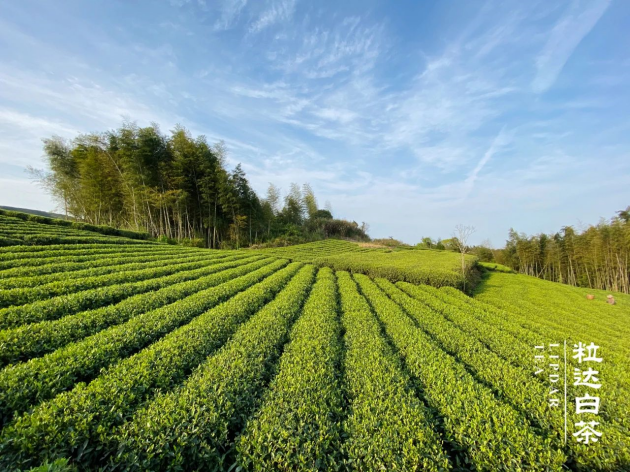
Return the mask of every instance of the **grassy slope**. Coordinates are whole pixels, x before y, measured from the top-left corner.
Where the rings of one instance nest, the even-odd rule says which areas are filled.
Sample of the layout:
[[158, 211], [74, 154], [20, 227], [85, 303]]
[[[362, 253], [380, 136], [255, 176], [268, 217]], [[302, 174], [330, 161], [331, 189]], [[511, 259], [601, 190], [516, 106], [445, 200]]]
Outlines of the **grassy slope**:
[[[626, 309], [630, 309], [630, 295], [626, 294], [595, 289], [576, 287], [540, 279], [527, 275], [497, 271], [492, 271], [487, 273], [483, 281], [477, 286], [474, 297], [481, 299], [497, 296], [512, 297], [517, 299], [521, 297], [526, 300], [534, 294], [542, 293], [552, 301], [557, 295], [574, 304], [575, 308], [591, 311], [598, 311], [603, 310], [609, 312], [617, 307], [621, 308], [622, 313], [627, 315]], [[609, 293], [613, 295], [617, 303], [613, 308], [606, 303], [606, 298]], [[594, 300], [586, 299], [587, 293], [595, 296]]]
[[[474, 298], [502, 309], [515, 318], [523, 317], [527, 323], [534, 323], [534, 327], [539, 333], [547, 335], [553, 334], [561, 343], [564, 338], [569, 346], [578, 341], [587, 343], [594, 342], [602, 347], [612, 355], [627, 360], [630, 353], [630, 295], [585, 288], [580, 288], [543, 280], [527, 275], [496, 272], [487, 272], [483, 280], [475, 289]], [[608, 294], [614, 295], [616, 305], [611, 305], [606, 302]], [[589, 294], [596, 296], [593, 300], [586, 299]]]

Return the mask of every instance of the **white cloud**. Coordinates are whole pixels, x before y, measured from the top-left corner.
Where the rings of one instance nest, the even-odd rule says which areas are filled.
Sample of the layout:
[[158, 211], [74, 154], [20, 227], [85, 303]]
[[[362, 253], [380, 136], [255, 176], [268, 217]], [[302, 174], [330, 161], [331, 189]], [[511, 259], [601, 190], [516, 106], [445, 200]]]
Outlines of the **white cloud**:
[[320, 108], [313, 111], [314, 115], [329, 121], [337, 122], [343, 124], [349, 123], [357, 118], [357, 113], [347, 109], [339, 108]]
[[257, 33], [277, 23], [287, 21], [291, 19], [294, 13], [296, 4], [296, 0], [272, 0], [268, 8], [263, 11], [256, 21], [251, 24], [249, 30], [250, 33]]
[[247, 3], [247, 0], [222, 0], [220, 3], [220, 16], [217, 20], [214, 25], [215, 30], [219, 31], [223, 30], [227, 30], [233, 27], [242, 11], [245, 7]]
[[[171, 127], [176, 121], [172, 115], [162, 112], [140, 100], [133, 90], [121, 90], [119, 86], [98, 83], [89, 78], [67, 76], [61, 79], [32, 72], [27, 70], [5, 67], [0, 74], [0, 99], [11, 101], [18, 101], [23, 105], [37, 107], [44, 116], [47, 110], [59, 116], [67, 116], [66, 121], [75, 123], [75, 127], [85, 132], [90, 131], [93, 127], [106, 128], [118, 125], [124, 117], [131, 117], [145, 123], [155, 121]], [[144, 90], [148, 89], [140, 82], [137, 86]], [[159, 87], [151, 89], [154, 94], [158, 91]], [[128, 82], [120, 85], [130, 86]]]
[[383, 32], [383, 27], [379, 24], [370, 23], [358, 17], [348, 17], [328, 28], [316, 27], [306, 32], [302, 32], [300, 44], [296, 50], [284, 51], [275, 51], [274, 62], [287, 73], [301, 75], [308, 79], [328, 79], [344, 72], [356, 74], [371, 70], [382, 48], [381, 44]]
[[543, 93], [553, 85], [568, 59], [582, 40], [593, 28], [609, 6], [611, 0], [574, 0], [571, 6], [553, 28], [543, 49], [536, 59], [537, 72], [532, 84], [533, 91], [537, 93]]
[[[466, 163], [476, 152], [475, 133], [504, 112], [509, 95], [514, 94], [517, 90], [504, 80], [498, 67], [488, 68], [469, 54], [460, 52], [459, 47], [454, 45], [441, 56], [429, 60], [425, 68], [416, 78], [411, 87], [388, 97], [390, 112], [384, 114], [385, 124], [381, 142], [386, 149], [409, 149], [415, 154], [420, 163], [434, 166], [446, 171]], [[477, 48], [485, 48], [484, 43], [478, 43]]]
[[166, 129], [171, 129], [178, 120], [174, 113], [167, 113], [142, 99], [133, 89], [141, 90], [146, 93], [159, 95], [163, 91], [158, 83], [149, 87], [141, 81], [137, 83], [124, 82], [128, 89], [123, 91], [118, 84], [97, 83], [86, 77], [60, 77], [7, 66], [0, 73], [0, 163], [22, 166], [42, 167], [42, 139], [55, 135], [71, 139], [82, 133], [111, 129], [119, 126], [124, 119], [133, 119], [145, 126], [155, 121]]

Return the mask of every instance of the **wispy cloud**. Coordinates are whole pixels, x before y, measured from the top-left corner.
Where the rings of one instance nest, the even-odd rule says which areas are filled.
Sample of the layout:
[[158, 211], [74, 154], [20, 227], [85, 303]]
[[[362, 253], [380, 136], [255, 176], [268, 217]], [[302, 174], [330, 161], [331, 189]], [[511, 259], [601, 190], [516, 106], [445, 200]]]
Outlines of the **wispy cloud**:
[[46, 133], [62, 135], [72, 135], [78, 133], [78, 129], [55, 119], [51, 120], [39, 116], [35, 116], [13, 110], [0, 108], [0, 122], [3, 126], [19, 128], [39, 136], [43, 129]]
[[532, 89], [537, 93], [545, 92], [553, 85], [567, 61], [581, 41], [593, 28], [610, 5], [610, 0], [574, 0], [569, 8], [552, 29], [546, 44], [536, 60], [537, 73], [532, 83]]
[[0, 107], [0, 164], [15, 166], [39, 165], [39, 157], [42, 153], [42, 138], [57, 135], [66, 138], [74, 137], [81, 132], [81, 127], [73, 126], [56, 118], [49, 118], [41, 115], [37, 116], [12, 109]]
[[242, 11], [245, 7], [247, 3], [247, 0], [220, 0], [220, 16], [214, 24], [214, 29], [218, 31], [230, 29], [234, 25]]
[[294, 13], [297, 0], [272, 0], [268, 6], [254, 22], [250, 25], [249, 30], [250, 33], [257, 33], [277, 23], [290, 20]]
[[[484, 7], [453, 9], [436, 6], [427, 20], [436, 28], [420, 28], [414, 12], [391, 7], [385, 0], [374, 2], [374, 11], [355, 3], [227, 0], [176, 0], [156, 3], [151, 21], [133, 13], [141, 7], [128, 1], [129, 18], [100, 19], [98, 24], [79, 11], [46, 10], [59, 27], [82, 25], [71, 41], [28, 22], [29, 12], [18, 5], [0, 5], [0, 171], [21, 180], [1, 185], [0, 198], [6, 203], [4, 187], [14, 189], [24, 184], [22, 167], [40, 163], [42, 138], [56, 133], [68, 137], [118, 126], [125, 116], [144, 126], [157, 121], [165, 132], [178, 122], [213, 142], [222, 138], [227, 144], [229, 166], [241, 162], [254, 188], [263, 193], [270, 181], [286, 189], [291, 182], [310, 181], [321, 201], [331, 200], [336, 215], [371, 222], [374, 236], [397, 236], [412, 243], [424, 235], [450, 235], [454, 224], [467, 221], [480, 227], [480, 237], [501, 235], [518, 223], [518, 230], [539, 231], [542, 200], [559, 201], [557, 194], [581, 201], [573, 189], [602, 187], [601, 179], [589, 180], [599, 158], [615, 174], [609, 189], [588, 200], [604, 203], [623, 197], [628, 153], [628, 126], [621, 121], [629, 96], [621, 85], [630, 81], [630, 68], [621, 45], [613, 45], [594, 57], [589, 48], [577, 47], [588, 33], [610, 43], [606, 28], [593, 27], [609, 6], [607, 1], [528, 2], [487, 0]], [[556, 80], [569, 58], [585, 72], [579, 87]], [[536, 207], [536, 217], [513, 219], [514, 210]], [[492, 221], [485, 235], [475, 216]], [[623, 14], [623, 3], [610, 6]]]
[[381, 51], [383, 28], [380, 24], [364, 24], [361, 17], [346, 17], [327, 28], [315, 27], [302, 32], [297, 48], [289, 50], [273, 51], [269, 57], [276, 67], [282, 69], [285, 73], [298, 74], [308, 79], [325, 79], [333, 77], [340, 73], [361, 72], [372, 69], [377, 58]]
[[483, 155], [473, 170], [469, 174], [465, 181], [467, 189], [464, 197], [468, 197], [472, 191], [480, 173], [490, 160], [496, 153], [501, 151], [503, 147], [511, 141], [510, 133], [506, 133], [505, 125], [499, 132], [493, 140], [490, 146]]

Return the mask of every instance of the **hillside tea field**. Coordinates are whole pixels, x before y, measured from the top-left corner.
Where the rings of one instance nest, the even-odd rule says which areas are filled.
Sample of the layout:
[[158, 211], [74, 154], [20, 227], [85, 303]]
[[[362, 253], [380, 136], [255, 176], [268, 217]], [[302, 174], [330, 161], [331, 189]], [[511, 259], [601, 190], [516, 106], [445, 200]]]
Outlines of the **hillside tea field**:
[[[464, 278], [462, 274], [460, 254], [448, 251], [420, 250], [411, 249], [399, 250], [368, 248], [362, 247], [355, 243], [339, 240], [330, 240], [281, 248], [265, 249], [260, 252], [280, 257], [311, 263], [320, 267], [330, 267], [336, 270], [343, 270], [367, 275], [371, 277], [381, 277], [393, 281], [405, 281], [418, 284], [426, 284], [438, 287], [447, 286], [462, 288], [464, 284]], [[466, 255], [465, 260], [465, 271], [467, 280], [471, 278], [471, 273], [477, 259], [473, 256]]]
[[146, 234], [117, 229], [105, 226], [99, 226], [56, 219], [0, 209], [0, 246], [48, 244], [127, 244], [146, 243], [150, 235]]
[[[630, 297], [616, 294], [617, 306], [606, 305], [604, 292], [592, 292], [509, 273], [489, 272], [472, 298], [454, 288], [460, 256], [433, 251], [383, 252], [341, 240], [278, 249], [223, 251], [176, 247], [88, 231], [85, 243], [77, 244], [71, 226], [36, 246], [27, 237], [34, 222], [0, 215], [2, 234], [22, 244], [0, 247], [0, 470], [26, 470], [61, 459], [70, 470], [244, 470], [263, 471], [334, 470], [630, 471], [629, 412]], [[565, 342], [569, 348], [567, 360], [569, 407], [585, 391], [572, 383], [574, 368], [583, 367], [572, 355], [573, 344], [595, 342], [604, 361], [598, 365], [601, 405], [598, 415], [567, 413], [568, 441], [564, 445], [564, 409], [549, 408], [549, 378], [536, 374], [536, 346]], [[598, 421], [599, 441], [585, 446], [575, 440], [575, 422]], [[408, 274], [421, 274], [411, 281], [429, 281], [435, 286], [410, 283]], [[558, 361], [560, 372], [566, 368], [562, 357]]]

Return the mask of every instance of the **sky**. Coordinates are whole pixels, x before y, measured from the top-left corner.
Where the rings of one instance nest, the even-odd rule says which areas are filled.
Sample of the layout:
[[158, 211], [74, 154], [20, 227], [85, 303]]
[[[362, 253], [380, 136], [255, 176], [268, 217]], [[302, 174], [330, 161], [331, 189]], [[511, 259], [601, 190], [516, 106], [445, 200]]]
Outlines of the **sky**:
[[230, 167], [241, 163], [254, 189], [262, 196], [271, 181], [286, 192], [291, 182], [311, 184], [322, 207], [329, 200], [334, 216], [369, 223], [371, 237], [394, 237], [413, 244], [425, 237], [450, 238], [457, 223], [476, 227], [470, 243], [487, 242], [502, 248], [510, 228], [529, 234], [554, 232], [567, 224], [579, 229], [630, 206], [630, 2], [622, 0], [519, 1], [429, 1], [349, 0], [342, 1], [268, 0], [61, 0], [57, 1], [7, 0], [0, 3], [0, 204], [51, 211], [56, 204], [28, 175], [26, 167], [43, 168], [41, 139], [55, 135], [70, 139], [81, 133], [110, 130], [131, 119], [144, 127], [155, 121], [166, 134], [178, 123], [213, 142], [224, 140]]

